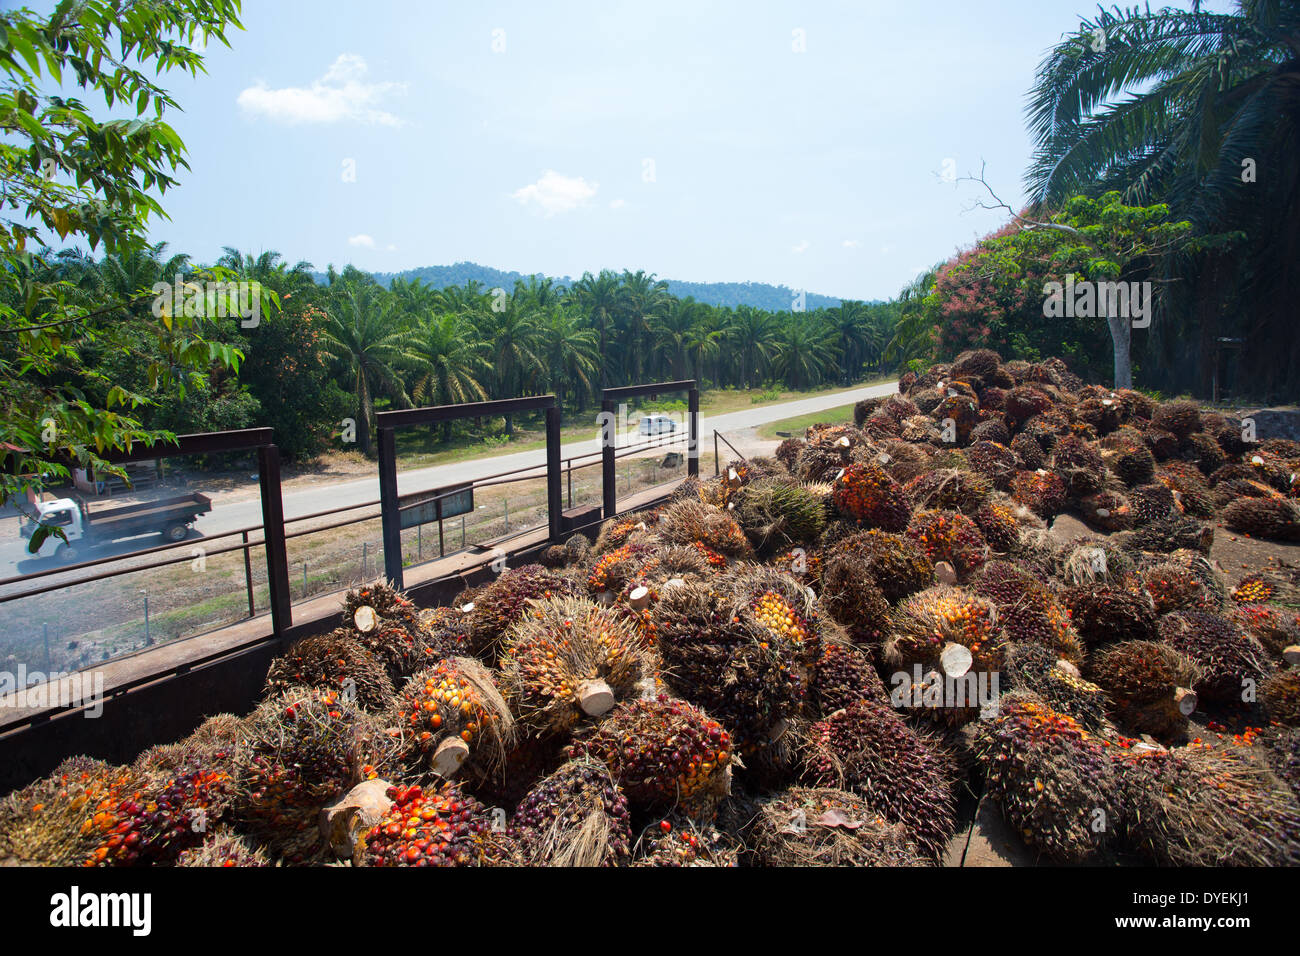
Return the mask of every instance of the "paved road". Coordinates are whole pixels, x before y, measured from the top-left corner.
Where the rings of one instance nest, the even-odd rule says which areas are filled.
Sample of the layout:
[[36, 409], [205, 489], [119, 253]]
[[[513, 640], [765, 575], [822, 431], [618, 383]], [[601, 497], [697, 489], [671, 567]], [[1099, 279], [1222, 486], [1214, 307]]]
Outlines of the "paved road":
[[[892, 382], [700, 418], [701, 453], [711, 450], [713, 430], [727, 435], [778, 420], [803, 415], [894, 392], [897, 384]], [[399, 472], [399, 491], [404, 495], [462, 483], [521, 468], [536, 469], [522, 474], [543, 475], [546, 451], [538, 450], [500, 455]], [[283, 492], [284, 511], [286, 519], [375, 500], [379, 497], [378, 476], [338, 483], [321, 484]], [[261, 524], [260, 500], [255, 496], [250, 499], [223, 501], [215, 497], [213, 511], [197, 523], [205, 536]], [[20, 573], [16, 563], [23, 558], [23, 541], [0, 541], [0, 578]], [[562, 445], [563, 457], [568, 458], [600, 451], [598, 437]], [[157, 536], [148, 536], [125, 548], [132, 550], [157, 545]], [[34, 570], [24, 562], [23, 573]], [[635, 418], [629, 423], [635, 428]]]

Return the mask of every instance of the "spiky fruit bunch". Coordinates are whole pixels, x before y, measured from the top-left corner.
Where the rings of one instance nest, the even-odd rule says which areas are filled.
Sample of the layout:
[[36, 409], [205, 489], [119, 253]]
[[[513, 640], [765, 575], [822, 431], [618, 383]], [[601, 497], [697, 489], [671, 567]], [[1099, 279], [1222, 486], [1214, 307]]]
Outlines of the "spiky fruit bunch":
[[1203, 553], [1192, 549], [1179, 549], [1170, 553], [1163, 558], [1163, 563], [1174, 564], [1191, 572], [1205, 589], [1209, 597], [1209, 608], [1217, 610], [1228, 606], [1228, 594], [1223, 572], [1216, 567]]
[[470, 652], [487, 661], [495, 661], [500, 641], [509, 627], [519, 620], [530, 600], [578, 594], [580, 589], [572, 577], [545, 568], [536, 563], [506, 570], [489, 584], [473, 593], [471, 600], [458, 599], [456, 603], [464, 611], [466, 631], [470, 641]]
[[527, 865], [554, 866], [618, 866], [628, 862], [631, 850], [631, 830], [627, 802], [604, 763], [586, 757], [566, 763], [535, 786], [521, 801], [511, 822], [510, 831], [520, 847]]
[[879, 676], [869, 653], [847, 644], [827, 642], [823, 646], [815, 667], [810, 696], [817, 713], [824, 717], [861, 699], [868, 699], [887, 703], [890, 695]]
[[[616, 594], [644, 583], [660, 566], [660, 560], [651, 546], [641, 543], [624, 544], [608, 552], [598, 558], [587, 574], [586, 585], [589, 592], [595, 594], [611, 593]], [[703, 558], [707, 550], [697, 542], [695, 546]], [[724, 564], [726, 559], [719, 556]], [[563, 596], [558, 594], [546, 596]]]
[[347, 629], [340, 628], [328, 634], [309, 637], [297, 642], [284, 654], [272, 661], [263, 693], [264, 698], [276, 696], [292, 688], [314, 688], [335, 691], [346, 697], [351, 697], [365, 710], [377, 710], [386, 707], [395, 689], [383, 664], [351, 637]]
[[844, 790], [829, 788], [792, 787], [765, 798], [755, 808], [744, 834], [750, 865], [766, 866], [922, 866], [925, 861], [901, 824], [888, 822], [866, 799]]
[[680, 805], [684, 812], [693, 816], [710, 811], [717, 800], [730, 791], [732, 753], [730, 734], [707, 713], [684, 701], [662, 695], [622, 702], [592, 734], [575, 742], [570, 748], [570, 757], [589, 756], [604, 761], [632, 804], [644, 808]]
[[849, 465], [834, 479], [831, 498], [832, 504], [838, 513], [853, 520], [888, 531], [901, 531], [906, 527], [910, 512], [907, 496], [900, 485], [879, 464], [856, 462]]
[[740, 525], [729, 511], [699, 502], [686, 501], [672, 504], [664, 511], [658, 533], [664, 541], [675, 544], [699, 543], [712, 550], [731, 557], [744, 557], [752, 554], [753, 549]]
[[471, 658], [449, 658], [413, 676], [394, 698], [388, 722], [396, 730], [402, 759], [406, 766], [420, 770], [432, 769], [442, 777], [451, 777], [465, 761], [476, 776], [486, 775], [499, 767], [515, 736], [514, 720], [489, 671], [479, 662]]
[[795, 545], [814, 542], [826, 527], [828, 508], [826, 498], [814, 489], [784, 480], [768, 480], [754, 483], [746, 488], [736, 510], [740, 525], [756, 549], [764, 555]]
[[733, 570], [722, 583], [736, 603], [737, 614], [742, 620], [752, 623], [767, 631], [772, 638], [790, 645], [798, 657], [801, 669], [809, 671], [820, 650], [821, 629], [820, 616], [814, 595], [788, 574], [764, 566], [742, 566], [743, 570]]
[[1275, 589], [1265, 575], [1256, 573], [1248, 575], [1240, 580], [1231, 593], [1231, 598], [1239, 604], [1264, 604], [1273, 599]]
[[241, 719], [230, 714], [219, 714], [208, 718], [190, 735], [175, 743], [156, 745], [141, 752], [133, 763], [133, 768], [143, 774], [156, 778], [164, 775], [181, 773], [193, 767], [206, 767], [228, 771], [237, 742]]
[[1270, 743], [1269, 762], [1275, 773], [1288, 784], [1295, 796], [1300, 797], [1300, 728], [1282, 728], [1272, 735]]
[[234, 782], [226, 767], [215, 768], [194, 764], [175, 772], [153, 775], [138, 792], [118, 806], [117, 813], [122, 822], [130, 823], [127, 831], [140, 835], [139, 852], [143, 861], [158, 864], [173, 864], [180, 853], [199, 845], [208, 829], [224, 820], [234, 800]]
[[913, 507], [919, 509], [952, 510], [970, 514], [977, 510], [989, 497], [992, 491], [992, 483], [984, 476], [976, 471], [953, 469], [937, 469], [912, 478], [904, 487]]
[[668, 589], [652, 610], [665, 682], [673, 691], [724, 722], [736, 737], [736, 746], [748, 751], [765, 746], [782, 724], [798, 712], [806, 692], [808, 672], [817, 652], [807, 619], [777, 590], [738, 599], [706, 584], [689, 584]]
[[1034, 471], [1020, 471], [1015, 474], [1011, 483], [1011, 494], [1014, 499], [1041, 517], [1050, 518], [1064, 510], [1068, 500], [1068, 490], [1063, 479], [1055, 473], [1040, 468]]
[[941, 653], [947, 644], [954, 643], [967, 647], [974, 660], [972, 671], [994, 671], [1000, 666], [1005, 644], [996, 609], [992, 602], [962, 589], [940, 585], [912, 595], [899, 604], [892, 617], [893, 631], [883, 646], [884, 660], [891, 667], [919, 664], [926, 670], [939, 666]]
[[1164, 519], [1176, 512], [1174, 494], [1168, 486], [1162, 483], [1152, 483], [1138, 486], [1129, 490], [1127, 496], [1132, 512], [1134, 524], [1140, 526]]
[[1049, 650], [1054, 660], [1060, 658], [1077, 664], [1083, 659], [1084, 651], [1070, 620], [1070, 616], [1055, 594], [1035, 573], [1010, 561], [998, 560], [988, 562], [969, 584], [975, 593], [992, 601], [1004, 634], [1010, 643], [1038, 645]]
[[115, 767], [87, 757], [73, 757], [60, 764], [51, 775], [0, 799], [0, 865], [82, 866], [128, 865], [140, 860], [142, 836], [135, 828], [134, 821], [119, 808], [137, 795], [146, 780], [130, 767]]
[[996, 800], [1009, 824], [1030, 844], [1055, 862], [1080, 863], [1095, 860], [1107, 851], [1112, 827], [1097, 825], [1099, 811], [1103, 822], [1117, 815], [1117, 782], [1105, 749], [1074, 719], [1054, 710], [1032, 694], [1016, 693], [1002, 697], [998, 716], [991, 720], [979, 722], [974, 748], [984, 772], [987, 791]]
[[292, 691], [262, 704], [243, 722], [235, 755], [237, 795], [236, 812], [247, 831], [279, 856], [298, 863], [320, 849], [319, 811], [362, 779], [377, 775], [376, 768], [385, 766], [386, 737], [379, 722], [339, 695], [318, 691]]
[[638, 530], [645, 530], [645, 524], [636, 517], [620, 518], [607, 519], [601, 526], [591, 551], [596, 555], [600, 555], [626, 544], [631, 536]]
[[1016, 455], [1022, 470], [1035, 470], [1043, 467], [1048, 462], [1048, 456], [1041, 443], [1031, 435], [1022, 432], [1016, 435], [1008, 447]]
[[1300, 726], [1300, 668], [1292, 667], [1279, 671], [1264, 681], [1260, 688], [1259, 699], [1270, 720], [1293, 727]]
[[837, 548], [822, 566], [820, 578], [820, 596], [827, 613], [850, 633], [856, 641], [869, 644], [879, 642], [887, 632], [890, 607], [874, 575], [853, 553]]
[[1108, 532], [1126, 530], [1134, 525], [1133, 509], [1128, 498], [1119, 492], [1111, 490], [1103, 490], [1095, 494], [1086, 495], [1078, 500], [1078, 511], [1089, 527]]
[[1300, 541], [1300, 509], [1290, 502], [1281, 499], [1255, 498], [1238, 498], [1223, 509], [1221, 516], [1225, 526], [1234, 531], [1267, 540], [1282, 541]]
[[[991, 417], [982, 421], [972, 429], [970, 434], [971, 448], [978, 444], [1008, 446], [1013, 436], [1001, 417]], [[982, 415], [1001, 410], [1004, 394], [997, 390], [993, 390], [993, 396], [986, 395], [981, 398]], [[991, 398], [993, 404], [988, 404]]]
[[264, 850], [241, 835], [227, 828], [223, 827], [211, 831], [199, 846], [184, 851], [179, 855], [176, 865], [183, 867], [268, 867], [272, 865], [270, 858]]
[[996, 487], [1004, 490], [1008, 488], [1019, 463], [1016, 454], [1004, 443], [985, 440], [977, 440], [966, 450], [967, 460], [973, 472], [984, 476]]
[[843, 558], [857, 563], [875, 580], [885, 598], [892, 603], [934, 583], [934, 564], [919, 545], [907, 536], [872, 529], [848, 536], [833, 545], [825, 558], [825, 564], [836, 558]]
[[444, 635], [435, 636], [422, 614], [406, 596], [383, 584], [371, 584], [348, 592], [344, 601], [341, 627], [359, 644], [383, 664], [391, 681], [397, 683], [444, 652], [449, 643]]
[[1243, 700], [1243, 692], [1248, 686], [1257, 686], [1273, 669], [1264, 648], [1245, 633], [1229, 618], [1209, 611], [1188, 610], [1171, 613], [1161, 619], [1159, 629], [1161, 641], [1189, 656], [1203, 672], [1195, 688], [1204, 699], [1224, 703]]
[[1116, 751], [1114, 759], [1124, 805], [1125, 839], [1130, 848], [1158, 864], [1180, 866], [1294, 866], [1300, 863], [1300, 809], [1292, 792], [1271, 780], [1265, 770], [1232, 748], [1214, 749], [1194, 745], [1166, 751]]
[[786, 438], [779, 444], [774, 454], [778, 461], [782, 462], [790, 472], [795, 472], [797, 459], [805, 445], [802, 440], [795, 438]]
[[1027, 385], [1013, 387], [1006, 396], [1005, 413], [1008, 422], [1014, 427], [1022, 424], [1034, 416], [1045, 412], [1052, 407], [1052, 399], [1041, 390]]
[[1151, 417], [1151, 426], [1176, 434], [1181, 440], [1201, 428], [1201, 414], [1199, 406], [1194, 401], [1182, 400], [1160, 403], [1154, 410]]
[[802, 449], [793, 469], [794, 474], [802, 481], [815, 482], [830, 482], [849, 461], [848, 448], [832, 445], [808, 444]]
[[588, 716], [601, 716], [613, 706], [615, 701], [632, 693], [644, 670], [637, 629], [628, 618], [615, 609], [601, 607], [583, 598], [555, 598], [535, 602], [506, 636], [500, 665], [501, 679], [507, 698], [521, 724], [539, 732], [566, 733]]
[[1213, 436], [1200, 431], [1189, 436], [1180, 443], [1181, 458], [1206, 475], [1210, 474], [1226, 463], [1227, 457]]
[[738, 865], [740, 847], [734, 835], [709, 823], [695, 820], [680, 814], [673, 813], [647, 827], [636, 841], [634, 867], [734, 867]]
[[1143, 584], [1152, 598], [1157, 614], [1162, 614], [1176, 610], [1211, 610], [1215, 608], [1215, 602], [1209, 590], [1202, 581], [1191, 569], [1173, 562], [1164, 562], [1151, 566], [1141, 573]]
[[1184, 512], [1190, 516], [1207, 519], [1214, 517], [1216, 509], [1213, 493], [1202, 474], [1194, 467], [1182, 462], [1170, 462], [1161, 468], [1156, 478], [1174, 493]]
[[366, 866], [402, 866], [433, 867], [481, 865], [485, 856], [485, 844], [490, 827], [490, 818], [485, 808], [472, 797], [465, 794], [448, 782], [437, 789], [427, 791], [419, 786], [391, 786], [386, 792], [393, 805], [357, 846], [354, 862]]
[[[444, 657], [468, 654], [472, 643], [469, 633], [469, 615], [462, 610], [463, 604], [421, 610], [421, 620], [428, 638], [427, 646], [423, 654], [411, 654], [402, 664], [401, 671], [394, 679], [395, 686], [399, 686], [408, 676]], [[375, 645], [363, 641], [363, 645], [373, 650]], [[382, 634], [379, 639], [383, 643], [386, 639]], [[390, 676], [395, 669], [390, 664]], [[376, 653], [383, 654], [381, 647]]]
[[914, 514], [905, 532], [925, 553], [932, 563], [945, 561], [952, 565], [960, 577], [966, 578], [988, 558], [989, 549], [977, 524], [961, 513], [948, 511], [920, 511]]
[[1096, 582], [1117, 583], [1126, 581], [1135, 568], [1132, 554], [1105, 540], [1080, 540], [1063, 550], [1052, 554], [1050, 562], [1051, 568], [1065, 583], [1073, 585], [1088, 585]]
[[373, 583], [348, 591], [343, 602], [343, 627], [355, 627], [357, 611], [363, 607], [370, 608], [377, 617], [396, 622], [414, 632], [419, 632], [418, 609], [406, 595], [382, 583]]
[[1102, 456], [1109, 469], [1122, 481], [1131, 487], [1149, 483], [1154, 476], [1156, 464], [1155, 458], [1141, 436], [1136, 434], [1124, 434], [1130, 430], [1122, 430], [1102, 439]]
[[1286, 647], [1300, 644], [1300, 622], [1296, 615], [1268, 605], [1250, 604], [1238, 607], [1233, 614], [1234, 619], [1244, 632], [1255, 638], [1273, 655], [1281, 656]]
[[1117, 396], [1097, 394], [1086, 398], [1073, 408], [1076, 420], [1092, 427], [1098, 435], [1105, 435], [1118, 428], [1123, 417], [1123, 408]]
[[1124, 547], [1136, 550], [1158, 553], [1168, 553], [1182, 549], [1194, 549], [1208, 554], [1213, 544], [1214, 535], [1213, 528], [1195, 519], [1175, 513], [1142, 526], [1129, 534]]
[[1065, 435], [1057, 441], [1052, 451], [1051, 470], [1064, 481], [1069, 495], [1076, 498], [1093, 494], [1101, 490], [1104, 476], [1104, 467], [1101, 455], [1091, 443], [1076, 435]]
[[1125, 641], [1105, 647], [1091, 658], [1089, 676], [1108, 692], [1115, 703], [1115, 714], [1120, 723], [1133, 734], [1150, 733], [1167, 739], [1181, 733], [1187, 728], [1187, 715], [1180, 709], [1178, 694], [1194, 687], [1200, 676], [1200, 669], [1190, 658], [1166, 644], [1150, 641]]
[[1136, 592], [1105, 583], [1095, 583], [1087, 585], [1076, 585], [1066, 590], [1062, 596], [1076, 630], [1089, 646], [1098, 646], [1123, 640], [1152, 640], [1156, 638], [1156, 614], [1151, 598], [1144, 591]]
[[928, 859], [939, 860], [954, 831], [955, 798], [952, 787], [953, 769], [944, 752], [909, 728], [888, 705], [875, 701], [859, 700], [813, 725], [806, 751], [804, 776], [812, 786], [851, 790], [864, 798], [871, 809], [891, 822], [902, 824], [908, 835]]
[[989, 499], [971, 517], [991, 549], [998, 552], [1008, 552], [1016, 548], [1020, 539], [1020, 524], [1017, 518], [1015, 505]]
[[1078, 675], [1077, 668], [1045, 645], [1032, 643], [1012, 644], [1006, 655], [1006, 673], [1012, 689], [1029, 692], [1037, 695], [1051, 708], [1076, 720], [1084, 727], [1095, 732], [1103, 727], [1111, 700], [1102, 688]]

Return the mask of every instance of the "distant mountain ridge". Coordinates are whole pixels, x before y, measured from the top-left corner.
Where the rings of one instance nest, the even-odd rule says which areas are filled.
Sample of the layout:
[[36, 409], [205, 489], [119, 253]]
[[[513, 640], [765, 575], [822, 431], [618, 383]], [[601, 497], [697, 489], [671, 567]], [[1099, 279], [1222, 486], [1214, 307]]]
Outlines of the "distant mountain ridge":
[[[796, 292], [787, 286], [756, 282], [697, 282], [668, 279], [669, 292], [680, 298], [693, 297], [696, 301], [712, 305], [733, 307], [746, 305], [770, 311], [790, 311]], [[370, 274], [382, 285], [387, 286], [397, 277], [407, 281], [418, 279], [438, 289], [475, 280], [487, 288], [513, 289], [516, 280], [527, 280], [527, 275], [518, 272], [504, 271], [470, 262], [460, 262], [447, 266], [426, 266], [394, 273], [375, 272]], [[819, 308], [831, 308], [840, 306], [842, 299], [808, 292], [805, 296], [804, 308], [809, 311]], [[577, 280], [568, 276], [551, 278], [559, 285], [570, 286]], [[325, 282], [324, 273], [314, 273], [317, 282]]]

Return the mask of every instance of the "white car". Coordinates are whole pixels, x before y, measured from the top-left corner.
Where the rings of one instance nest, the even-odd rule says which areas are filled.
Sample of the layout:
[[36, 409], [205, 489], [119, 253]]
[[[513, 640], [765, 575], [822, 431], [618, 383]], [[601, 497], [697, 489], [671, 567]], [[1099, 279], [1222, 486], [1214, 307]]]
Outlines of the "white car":
[[677, 423], [671, 416], [661, 413], [647, 415], [641, 416], [639, 422], [639, 434], [646, 436], [653, 436], [663, 434], [673, 434], [677, 428]]

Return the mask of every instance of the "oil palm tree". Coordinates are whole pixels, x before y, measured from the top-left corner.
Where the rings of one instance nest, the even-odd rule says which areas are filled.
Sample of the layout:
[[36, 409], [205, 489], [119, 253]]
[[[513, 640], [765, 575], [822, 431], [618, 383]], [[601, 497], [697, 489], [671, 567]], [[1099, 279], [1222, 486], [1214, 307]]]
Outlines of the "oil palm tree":
[[346, 366], [357, 408], [357, 442], [366, 456], [371, 453], [371, 431], [376, 391], [386, 391], [401, 404], [410, 404], [398, 370], [409, 361], [407, 350], [411, 337], [410, 331], [394, 321], [391, 300], [385, 291], [375, 286], [358, 287], [343, 286], [331, 299], [322, 331], [326, 350]]
[[1243, 354], [1275, 386], [1300, 382], [1300, 342], [1288, 287], [1290, 270], [1300, 257], [1300, 5], [1293, 0], [1238, 0], [1230, 13], [1210, 13], [1194, 2], [1190, 10], [1102, 9], [1049, 53], [1040, 66], [1029, 101], [1029, 120], [1037, 151], [1025, 177], [1033, 201], [1051, 206], [1077, 193], [1098, 194], [1118, 188], [1128, 204], [1169, 203], [1174, 219], [1191, 221], [1204, 241], [1193, 255], [1163, 263], [1185, 293], [1171, 299], [1166, 314], [1190, 313], [1200, 335], [1202, 388], [1209, 377], [1225, 301], [1234, 293], [1238, 299], [1234, 313], [1252, 319], [1236, 331], [1247, 339]]
[[[471, 324], [458, 315], [427, 313], [411, 331], [405, 347], [405, 361], [414, 373], [408, 392], [414, 402], [433, 405], [456, 404], [487, 400], [488, 394], [482, 382], [492, 370], [486, 358], [487, 346], [476, 336]], [[443, 422], [442, 432], [444, 441], [450, 439], [452, 422]]]
[[618, 318], [620, 305], [620, 284], [618, 275], [610, 270], [602, 270], [597, 277], [588, 272], [572, 287], [571, 294], [575, 303], [586, 316], [590, 325], [597, 332], [599, 360], [598, 387], [605, 388], [609, 383], [609, 351]]
[[595, 330], [585, 325], [585, 320], [574, 311], [561, 307], [545, 313], [539, 325], [539, 339], [537, 351], [544, 363], [546, 381], [562, 406], [570, 392], [577, 398], [579, 412], [585, 407], [586, 400], [593, 387], [599, 361], [597, 336]]
[[739, 381], [743, 388], [749, 388], [760, 380], [762, 371], [769, 365], [775, 350], [777, 324], [773, 314], [747, 305], [740, 305], [724, 320], [725, 340], [733, 349], [739, 364]]
[[774, 369], [777, 375], [793, 388], [803, 388], [824, 378], [827, 372], [836, 368], [833, 355], [834, 351], [835, 331], [812, 316], [793, 314], [791, 320], [782, 326], [778, 338]]

